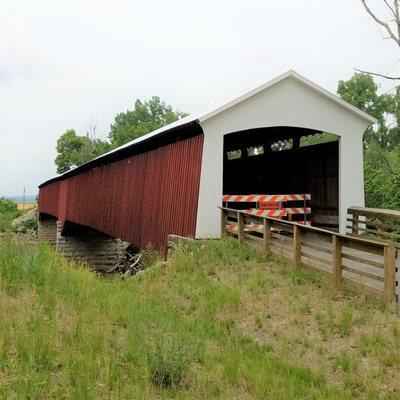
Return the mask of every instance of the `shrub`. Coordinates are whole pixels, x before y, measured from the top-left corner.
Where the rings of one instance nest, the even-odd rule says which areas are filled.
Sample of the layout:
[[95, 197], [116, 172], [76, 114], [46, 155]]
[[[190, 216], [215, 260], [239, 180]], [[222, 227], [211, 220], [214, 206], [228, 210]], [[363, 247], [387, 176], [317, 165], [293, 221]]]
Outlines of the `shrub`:
[[0, 198], [0, 214], [16, 214], [18, 215], [19, 213], [17, 204], [11, 200], [2, 198]]
[[22, 232], [24, 233], [30, 230], [37, 230], [38, 228], [38, 221], [35, 217], [34, 219], [27, 220], [22, 223]]
[[0, 232], [8, 231], [11, 227], [11, 221], [15, 218], [22, 214], [21, 213], [18, 209], [18, 207], [16, 203], [11, 200], [2, 198], [0, 198]]

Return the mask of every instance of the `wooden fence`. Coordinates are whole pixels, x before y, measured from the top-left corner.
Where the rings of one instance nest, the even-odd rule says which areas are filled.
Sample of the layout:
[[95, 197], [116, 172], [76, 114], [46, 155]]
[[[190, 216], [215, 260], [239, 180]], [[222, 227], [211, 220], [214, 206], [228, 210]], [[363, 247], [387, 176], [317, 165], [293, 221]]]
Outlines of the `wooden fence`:
[[396, 275], [398, 256], [398, 250], [394, 244], [382, 241], [340, 234], [332, 231], [268, 217], [258, 217], [244, 211], [221, 207], [221, 231], [223, 236], [229, 235], [237, 237], [239, 244], [249, 244], [266, 253], [270, 253], [285, 257], [296, 267], [309, 267], [323, 271], [332, 275], [333, 288], [335, 292], [339, 291], [344, 281], [354, 287], [361, 292], [367, 292], [377, 294], [385, 299], [387, 303], [397, 302], [397, 280]]
[[349, 231], [349, 235], [360, 235], [374, 237], [381, 240], [391, 241], [396, 243], [400, 242], [400, 212], [391, 210], [380, 209], [361, 207], [352, 207], [348, 209], [349, 218], [347, 218], [348, 225], [346, 227]]

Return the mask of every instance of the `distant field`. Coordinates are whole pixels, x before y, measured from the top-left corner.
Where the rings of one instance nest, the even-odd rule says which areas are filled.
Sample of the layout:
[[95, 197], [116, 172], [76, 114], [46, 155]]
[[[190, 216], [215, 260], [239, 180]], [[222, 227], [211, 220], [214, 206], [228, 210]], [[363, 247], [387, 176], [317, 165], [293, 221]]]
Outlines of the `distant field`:
[[36, 202], [26, 202], [25, 204], [21, 203], [17, 203], [18, 207], [18, 209], [22, 211], [31, 209], [35, 207], [36, 206]]
[[[10, 199], [11, 200], [19, 204], [24, 202], [24, 196], [20, 195], [1, 195], [0, 193], [0, 198]], [[26, 195], [25, 198], [25, 203], [35, 203], [36, 201], [36, 195]]]
[[0, 198], [3, 198], [8, 199], [13, 201], [18, 204], [18, 209], [21, 211], [28, 210], [36, 206], [37, 202], [36, 201], [36, 195], [26, 195], [25, 198], [21, 195], [10, 196], [8, 195], [0, 195]]

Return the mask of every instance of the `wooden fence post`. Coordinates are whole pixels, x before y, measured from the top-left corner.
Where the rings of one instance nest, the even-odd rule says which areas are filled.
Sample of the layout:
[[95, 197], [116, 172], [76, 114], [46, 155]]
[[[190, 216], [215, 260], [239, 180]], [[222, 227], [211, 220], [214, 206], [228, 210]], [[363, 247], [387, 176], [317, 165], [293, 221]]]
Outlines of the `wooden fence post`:
[[227, 222], [227, 212], [223, 209], [221, 209], [221, 237], [226, 237], [227, 235], [227, 230], [226, 226]]
[[353, 218], [352, 225], [352, 234], [354, 234], [358, 235], [359, 233], [359, 214], [357, 212], [353, 211], [352, 212], [352, 220]]
[[332, 262], [333, 284], [333, 291], [335, 295], [340, 291], [342, 284], [342, 242], [341, 237], [336, 235], [332, 235]]
[[377, 223], [378, 224], [377, 231], [377, 235], [380, 239], [384, 240], [387, 238], [384, 235], [384, 229], [382, 225], [382, 223], [379, 217], [378, 216]]
[[263, 221], [263, 251], [267, 254], [271, 253], [270, 252], [271, 234], [271, 222], [267, 219], [265, 218]]
[[396, 297], [395, 289], [396, 281], [395, 273], [396, 255], [396, 248], [392, 246], [386, 246], [384, 249], [384, 280], [385, 298], [387, 303], [389, 304], [395, 301]]
[[296, 268], [300, 268], [301, 266], [301, 231], [299, 226], [294, 224], [293, 229], [293, 263]]
[[244, 242], [244, 220], [243, 213], [242, 215], [239, 211], [237, 214], [238, 230], [238, 241], [239, 245], [243, 244]]

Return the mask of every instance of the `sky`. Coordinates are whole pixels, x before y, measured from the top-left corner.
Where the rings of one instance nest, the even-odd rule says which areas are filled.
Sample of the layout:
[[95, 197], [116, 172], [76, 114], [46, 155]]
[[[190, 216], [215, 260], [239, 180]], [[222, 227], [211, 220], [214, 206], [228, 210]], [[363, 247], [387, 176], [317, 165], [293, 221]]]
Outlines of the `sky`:
[[[249, 0], [245, 1], [229, 0], [114, 0], [110, 1], [92, 0], [0, 0], [0, 195], [21, 195], [24, 185], [28, 194], [36, 194], [39, 183], [56, 175], [54, 162], [56, 140], [66, 129], [75, 129], [78, 134], [85, 134], [92, 121], [96, 122], [99, 137], [105, 138], [116, 114], [133, 108], [134, 99], [148, 99], [155, 94], [181, 111], [192, 112], [271, 79], [289, 69], [293, 69], [332, 92], [336, 92], [338, 80], [352, 77], [354, 67], [381, 72], [400, 73], [398, 50], [392, 42], [383, 38], [383, 34], [362, 7], [360, 0]], [[394, 82], [380, 80], [382, 91], [393, 89]], [[371, 7], [382, 9], [383, 0], [370, 0]]]

